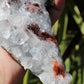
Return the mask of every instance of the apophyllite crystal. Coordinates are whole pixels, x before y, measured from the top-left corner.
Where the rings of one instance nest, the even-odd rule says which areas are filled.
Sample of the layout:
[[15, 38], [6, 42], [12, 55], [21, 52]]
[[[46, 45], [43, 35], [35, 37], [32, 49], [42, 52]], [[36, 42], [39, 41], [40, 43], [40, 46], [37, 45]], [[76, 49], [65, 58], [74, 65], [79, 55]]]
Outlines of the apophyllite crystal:
[[53, 36], [51, 25], [51, 23], [48, 12], [46, 11], [45, 4], [46, 0], [0, 0], [0, 46], [1, 46], [7, 50], [11, 55], [12, 56], [25, 68], [23, 69], [28, 69], [32, 72], [37, 76], [39, 77], [41, 81], [45, 84], [70, 84], [72, 78], [70, 74], [66, 72], [65, 71], [63, 62], [60, 54], [59, 51], [57, 44], [57, 42]]

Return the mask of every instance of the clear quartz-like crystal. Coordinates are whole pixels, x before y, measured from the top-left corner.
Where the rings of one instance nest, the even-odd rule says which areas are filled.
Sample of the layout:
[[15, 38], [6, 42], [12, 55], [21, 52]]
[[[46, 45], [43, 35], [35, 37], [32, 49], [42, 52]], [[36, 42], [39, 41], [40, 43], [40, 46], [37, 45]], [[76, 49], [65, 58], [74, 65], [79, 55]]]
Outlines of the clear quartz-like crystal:
[[4, 47], [24, 68], [25, 69], [30, 69], [35, 75], [39, 77], [41, 81], [45, 84], [70, 84], [70, 83], [72, 79], [71, 75], [69, 73], [65, 72], [64, 66], [61, 55], [60, 54], [58, 46], [56, 41], [52, 35], [53, 35], [51, 26], [51, 22], [49, 17], [49, 13], [46, 11], [45, 4], [46, 0], [0, 0], [0, 46]]

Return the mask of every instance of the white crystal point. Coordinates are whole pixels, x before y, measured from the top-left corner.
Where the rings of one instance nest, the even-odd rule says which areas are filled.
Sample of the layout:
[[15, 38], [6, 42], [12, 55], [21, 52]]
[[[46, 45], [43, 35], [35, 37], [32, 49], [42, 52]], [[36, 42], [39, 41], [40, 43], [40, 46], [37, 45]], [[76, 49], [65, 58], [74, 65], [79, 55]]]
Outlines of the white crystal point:
[[45, 84], [70, 84], [70, 83], [72, 79], [71, 75], [69, 73], [65, 72], [64, 66], [61, 55], [60, 54], [59, 49], [57, 45], [57, 41], [55, 39], [52, 35], [53, 35], [51, 26], [51, 22], [50, 19], [49, 14], [46, 10], [45, 6], [45, 2], [48, 0], [0, 0], [0, 46], [4, 47], [24, 68], [25, 69], [30, 69], [32, 73], [33, 73], [38, 77], [39, 77], [41, 81]]

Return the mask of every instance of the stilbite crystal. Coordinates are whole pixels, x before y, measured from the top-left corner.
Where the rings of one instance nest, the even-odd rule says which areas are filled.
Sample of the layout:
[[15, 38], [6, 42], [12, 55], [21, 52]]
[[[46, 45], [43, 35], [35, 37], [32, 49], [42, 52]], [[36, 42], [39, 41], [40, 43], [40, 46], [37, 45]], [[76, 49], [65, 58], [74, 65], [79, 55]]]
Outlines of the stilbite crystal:
[[24, 68], [25, 69], [30, 69], [35, 75], [39, 77], [41, 81], [45, 84], [70, 84], [70, 82], [72, 78], [70, 74], [66, 72], [65, 71], [64, 66], [61, 55], [60, 54], [59, 49], [57, 45], [57, 41], [55, 39], [52, 35], [53, 35], [51, 26], [51, 22], [50, 19], [49, 14], [46, 10], [45, 5], [46, 0], [0, 0], [0, 46], [4, 47]]

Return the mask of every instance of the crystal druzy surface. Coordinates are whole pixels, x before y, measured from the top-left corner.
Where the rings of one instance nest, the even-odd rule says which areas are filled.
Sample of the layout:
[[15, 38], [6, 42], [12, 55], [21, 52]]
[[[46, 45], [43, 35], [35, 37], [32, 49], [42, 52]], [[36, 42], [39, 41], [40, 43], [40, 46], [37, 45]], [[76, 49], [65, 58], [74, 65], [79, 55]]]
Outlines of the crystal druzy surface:
[[51, 25], [51, 23], [48, 12], [46, 11], [45, 4], [46, 0], [0, 0], [0, 46], [4, 47], [24, 68], [25, 69], [30, 69], [35, 75], [39, 77], [41, 81], [45, 84], [70, 84], [72, 78], [70, 74], [66, 72], [65, 71], [63, 62], [57, 45], [57, 42], [53, 36]]

